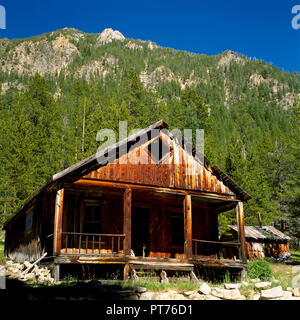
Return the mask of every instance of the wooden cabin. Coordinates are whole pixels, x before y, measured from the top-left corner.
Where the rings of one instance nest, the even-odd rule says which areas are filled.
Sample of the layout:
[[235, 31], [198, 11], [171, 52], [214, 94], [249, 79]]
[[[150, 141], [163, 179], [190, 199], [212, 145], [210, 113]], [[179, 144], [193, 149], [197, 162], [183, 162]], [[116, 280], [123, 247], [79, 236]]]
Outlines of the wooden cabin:
[[[289, 252], [289, 242], [291, 238], [283, 233], [272, 226], [245, 226], [245, 236], [247, 248], [248, 257], [249, 259], [271, 257], [277, 258], [286, 252]], [[238, 239], [238, 229], [236, 225], [229, 225], [231, 230], [229, 235], [223, 236], [222, 235], [221, 240], [228, 241], [234, 241]], [[228, 248], [223, 248], [223, 257], [229, 259], [233, 258], [234, 256], [238, 256], [238, 251], [233, 248]]]
[[[25, 260], [34, 261], [46, 252], [47, 256], [42, 261], [52, 266], [55, 278], [59, 279], [60, 266], [71, 264], [95, 264], [120, 265], [123, 271], [125, 280], [133, 270], [181, 270], [192, 272], [197, 265], [204, 265], [218, 267], [226, 266], [243, 271], [247, 269], [243, 209], [243, 201], [250, 199], [249, 195], [217, 167], [211, 167], [205, 157], [201, 159], [192, 151], [187, 151], [176, 137], [169, 132], [166, 123], [161, 120], [145, 129], [52, 176], [46, 184], [40, 189], [5, 223], [3, 228], [6, 232], [5, 253], [11, 259], [21, 262]], [[218, 238], [218, 214], [236, 207], [238, 230], [238, 241], [221, 243]], [[239, 260], [221, 260], [219, 254], [222, 246], [234, 246], [238, 248]], [[159, 145], [159, 153], [152, 153], [153, 145]]]

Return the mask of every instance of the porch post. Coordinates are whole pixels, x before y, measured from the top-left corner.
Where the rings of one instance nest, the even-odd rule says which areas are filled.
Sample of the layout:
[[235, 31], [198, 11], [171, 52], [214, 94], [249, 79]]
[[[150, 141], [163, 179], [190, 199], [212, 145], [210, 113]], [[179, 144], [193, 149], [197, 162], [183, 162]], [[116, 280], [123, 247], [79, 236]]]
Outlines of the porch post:
[[126, 188], [124, 193], [123, 200], [123, 233], [125, 234], [124, 245], [124, 254], [126, 255], [130, 255], [131, 253], [131, 209], [132, 195], [132, 191], [130, 188]]
[[185, 195], [184, 204], [184, 251], [186, 258], [191, 258], [192, 256], [192, 208], [191, 195]]
[[239, 201], [236, 206], [236, 216], [237, 222], [238, 236], [240, 244], [240, 259], [242, 263], [246, 263], [247, 261], [247, 251], [245, 238], [244, 221], [244, 216], [243, 203], [240, 201]]
[[61, 243], [62, 223], [63, 209], [64, 193], [64, 189], [61, 183], [59, 185], [56, 196], [55, 205], [55, 216], [54, 223], [53, 244], [53, 255], [55, 255], [59, 254], [61, 247]]

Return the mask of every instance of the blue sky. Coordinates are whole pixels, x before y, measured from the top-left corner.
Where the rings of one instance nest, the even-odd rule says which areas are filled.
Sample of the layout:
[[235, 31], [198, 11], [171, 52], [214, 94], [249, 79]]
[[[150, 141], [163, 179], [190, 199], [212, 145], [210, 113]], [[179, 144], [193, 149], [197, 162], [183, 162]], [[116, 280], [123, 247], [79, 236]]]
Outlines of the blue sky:
[[6, 8], [6, 30], [0, 30], [0, 37], [17, 38], [22, 38], [47, 32], [66, 27], [73, 27], [85, 32], [98, 33], [108, 27], [119, 30], [128, 38], [152, 40], [161, 46], [211, 55], [220, 53], [228, 49], [244, 54], [249, 57], [256, 57], [291, 72], [300, 70], [300, 29], [293, 30], [291, 23], [293, 17], [292, 10], [293, 5], [300, 4], [300, 0], [272, 0], [226, 0], [202, 1], [182, 0], [122, 1], [116, 0], [112, 1], [104, 0], [66, 1], [0, 0], [0, 4]]

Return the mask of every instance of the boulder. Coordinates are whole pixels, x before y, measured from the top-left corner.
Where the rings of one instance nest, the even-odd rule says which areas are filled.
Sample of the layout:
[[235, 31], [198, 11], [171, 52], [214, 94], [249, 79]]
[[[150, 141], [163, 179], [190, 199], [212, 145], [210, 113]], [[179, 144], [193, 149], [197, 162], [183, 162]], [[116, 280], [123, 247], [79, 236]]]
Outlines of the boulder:
[[245, 281], [242, 281], [241, 285], [242, 283], [242, 285], [247, 287], [248, 285], [249, 287], [249, 282]]
[[293, 288], [292, 290], [293, 296], [298, 297], [300, 297], [300, 289], [298, 288]]
[[239, 289], [240, 288], [240, 284], [238, 283], [234, 283], [236, 284], [224, 284], [224, 288], [227, 289]]
[[134, 292], [139, 293], [143, 293], [147, 291], [148, 290], [144, 287], [136, 286], [133, 288]]
[[238, 288], [234, 289], [224, 289], [216, 288], [216, 289], [212, 291], [212, 295], [219, 298], [227, 300], [244, 300], [245, 298], [245, 297], [241, 295], [239, 290]]
[[261, 300], [265, 300], [279, 298], [283, 296], [283, 291], [281, 286], [278, 286], [270, 289], [264, 290], [261, 291]]
[[207, 283], [204, 283], [200, 286], [199, 291], [200, 295], [201, 293], [207, 295], [211, 293], [211, 289], [209, 285]]
[[260, 298], [260, 294], [255, 294], [252, 299], [253, 300], [259, 300]]
[[266, 287], [271, 287], [272, 283], [270, 282], [257, 282], [259, 283], [255, 283], [255, 287], [261, 289], [268, 288]]

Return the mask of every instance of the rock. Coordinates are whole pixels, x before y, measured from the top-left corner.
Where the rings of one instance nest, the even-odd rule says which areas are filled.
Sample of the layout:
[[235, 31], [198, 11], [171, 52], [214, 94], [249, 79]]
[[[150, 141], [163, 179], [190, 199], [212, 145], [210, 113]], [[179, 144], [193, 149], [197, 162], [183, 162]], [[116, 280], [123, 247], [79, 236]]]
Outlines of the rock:
[[111, 42], [114, 40], [120, 41], [124, 41], [125, 40], [125, 36], [124, 38], [123, 34], [116, 30], [115, 32], [112, 28], [107, 28], [103, 30], [97, 39], [98, 42], [102, 44], [106, 44]]
[[293, 293], [288, 291], [283, 291], [283, 296], [280, 298], [278, 299], [283, 300], [289, 300], [293, 295]]
[[256, 278], [257, 279], [251, 279], [249, 280], [253, 283], [261, 282], [260, 279]]
[[249, 282], [245, 281], [242, 281], [241, 285], [242, 284], [244, 286], [249, 286]]
[[200, 286], [199, 291], [200, 295], [201, 293], [207, 295], [211, 293], [211, 289], [209, 285], [207, 283], [204, 283]]
[[167, 283], [165, 284], [169, 283], [169, 279], [167, 278], [167, 274], [163, 269], [160, 274], [161, 279], [160, 282], [163, 283]]
[[202, 295], [197, 292], [193, 292], [190, 296], [189, 294], [189, 299], [192, 300], [205, 300], [205, 297], [207, 296], [203, 295]]
[[239, 289], [240, 288], [240, 284], [238, 283], [234, 284], [224, 284], [224, 288], [227, 289]]
[[183, 293], [185, 296], [189, 296], [193, 294], [194, 293], [196, 292], [194, 291], [187, 291]]
[[259, 294], [255, 294], [252, 299], [253, 300], [259, 300], [261, 295]]
[[136, 286], [133, 288], [134, 292], [141, 293], [143, 293], [147, 291], [148, 290], [144, 287]]
[[154, 297], [155, 297], [155, 293], [153, 292], [147, 292], [149, 291], [142, 293], [140, 297], [140, 300], [155, 300]]
[[240, 294], [240, 292], [238, 288], [234, 289], [224, 289], [216, 288], [216, 289], [212, 291], [212, 295], [219, 298], [227, 300], [245, 300], [246, 298]]
[[255, 283], [255, 287], [261, 289], [266, 288], [271, 286], [273, 284], [270, 282], [257, 282], [259, 283]]
[[292, 292], [293, 292], [293, 288], [289, 287], [287, 287], [287, 291]]
[[283, 291], [281, 286], [278, 286], [270, 289], [264, 290], [261, 291], [261, 299], [264, 300], [279, 298], [283, 296]]
[[166, 292], [150, 292], [148, 291], [141, 294], [140, 299], [141, 300], [187, 300], [187, 298], [177, 292], [178, 291], [172, 290], [170, 290]]
[[216, 296], [212, 295], [205, 295], [205, 300], [222, 300], [222, 299]]
[[229, 290], [223, 289], [223, 299], [228, 300], [244, 300], [240, 293], [239, 289], [233, 289]]
[[211, 291], [211, 295], [216, 297], [219, 298], [223, 298], [223, 294], [221, 290], [222, 290], [224, 289], [217, 288], [216, 289]]
[[300, 297], [300, 289], [298, 288], [293, 288], [292, 290], [293, 296], [298, 297]]

